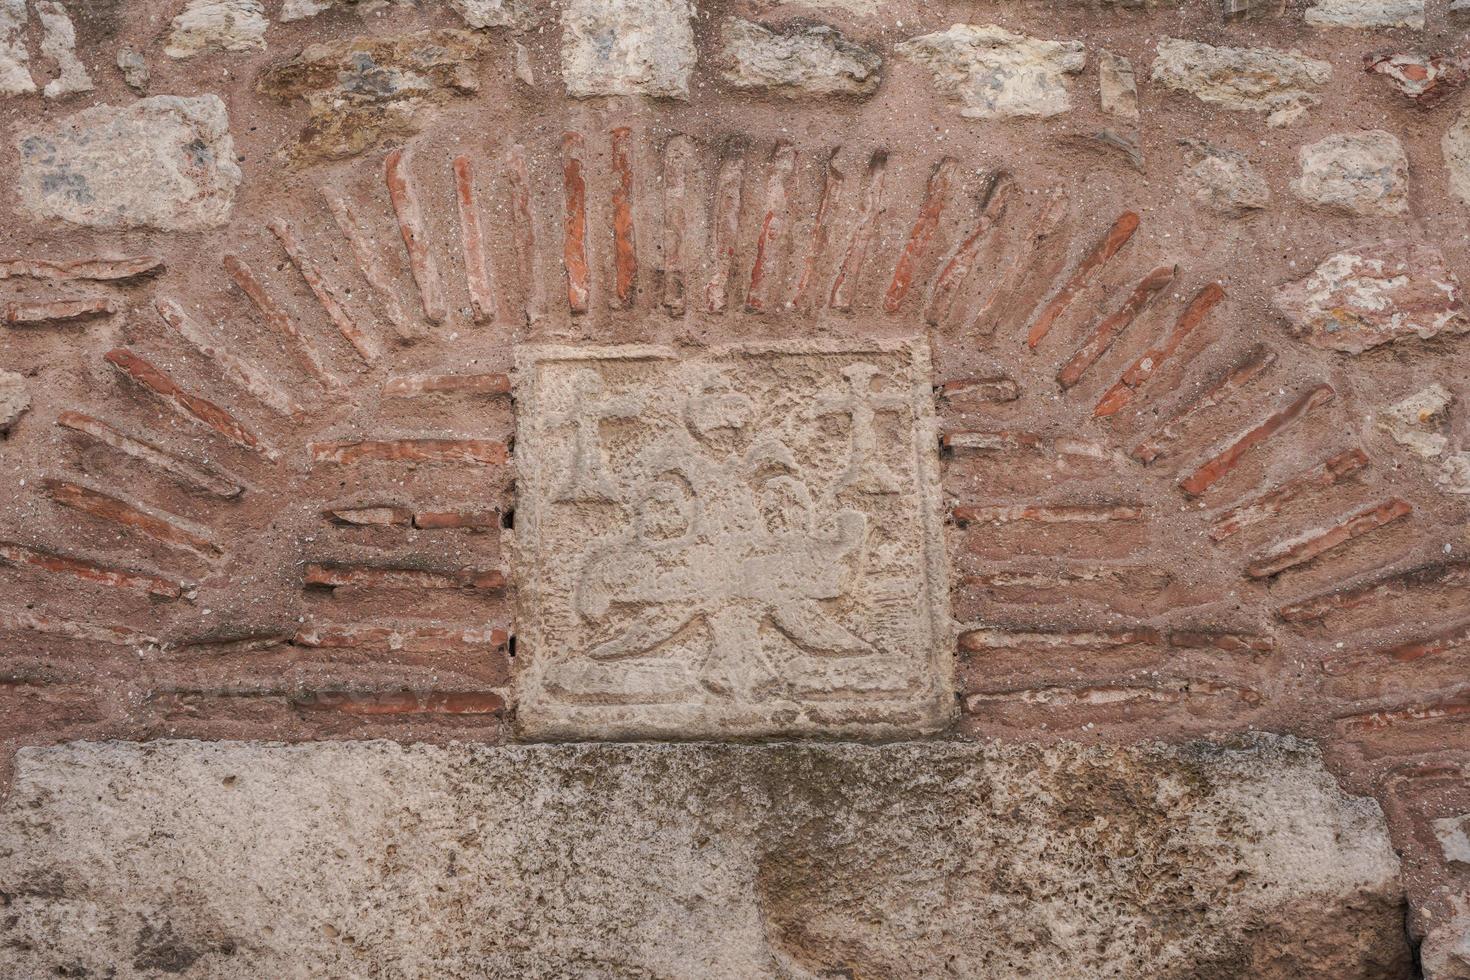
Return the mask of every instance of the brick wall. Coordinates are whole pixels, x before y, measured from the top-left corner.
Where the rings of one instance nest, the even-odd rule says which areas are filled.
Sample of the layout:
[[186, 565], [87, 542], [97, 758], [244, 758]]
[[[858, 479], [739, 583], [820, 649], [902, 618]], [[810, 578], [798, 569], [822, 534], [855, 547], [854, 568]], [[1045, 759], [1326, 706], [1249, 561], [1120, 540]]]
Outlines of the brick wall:
[[0, 97], [6, 225], [0, 232], [0, 416], [0, 749], [81, 738], [514, 739], [517, 600], [514, 354], [526, 344], [663, 344], [685, 352], [749, 340], [926, 338], [932, 348], [960, 710], [955, 736], [1128, 741], [1273, 730], [1320, 738], [1340, 779], [1384, 802], [1416, 907], [1442, 915], [1470, 880], [1444, 829], [1470, 811], [1470, 384], [1461, 293], [1470, 156], [1463, 130], [1464, 27], [1445, 4], [1140, 5], [748, 2], [627, 5], [388, 4], [375, 11], [233, 0], [235, 19], [144, 0], [73, 10], [76, 43], [42, 49], [40, 15], [0, 27], [0, 58], [46, 90]]

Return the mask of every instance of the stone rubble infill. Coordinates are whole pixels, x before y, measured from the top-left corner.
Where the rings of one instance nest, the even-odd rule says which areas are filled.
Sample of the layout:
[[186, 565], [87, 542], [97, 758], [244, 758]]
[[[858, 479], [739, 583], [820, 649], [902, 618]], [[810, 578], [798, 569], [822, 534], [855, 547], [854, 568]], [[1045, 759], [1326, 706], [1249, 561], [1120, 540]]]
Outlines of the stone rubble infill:
[[1078, 41], [1056, 41], [1031, 38], [994, 25], [956, 24], [946, 31], [919, 36], [896, 46], [896, 52], [931, 70], [936, 88], [958, 100], [962, 107], [959, 113], [966, 118], [1049, 117], [1068, 111], [1072, 106], [1063, 76], [1080, 73], [1087, 62], [1083, 44]]
[[224, 102], [214, 94], [195, 97], [157, 96], [123, 106], [99, 105], [57, 121], [21, 131], [18, 197], [21, 211], [33, 219], [58, 219], [80, 225], [105, 228], [152, 227], [167, 230], [198, 230], [227, 223], [241, 177]]
[[749, 21], [731, 18], [724, 24], [723, 55], [727, 65], [722, 76], [728, 83], [739, 89], [770, 90], [788, 97], [839, 95], [871, 95], [877, 90], [881, 77], [882, 59], [876, 52], [849, 41], [832, 27], [801, 25], [778, 32]]
[[1422, 29], [1425, 25], [1425, 0], [1317, 0], [1305, 10], [1304, 18], [1307, 24], [1319, 27], [1377, 28], [1392, 28], [1396, 27]]
[[568, 0], [561, 13], [562, 31], [561, 62], [567, 93], [575, 97], [642, 95], [683, 99], [689, 96], [689, 78], [697, 61], [691, 20], [695, 11], [687, 0]]
[[1332, 64], [1294, 52], [1285, 52], [1267, 48], [1220, 47], [1174, 38], [1165, 38], [1159, 42], [1151, 78], [1172, 89], [1190, 94], [1205, 102], [1233, 110], [1268, 112], [1268, 125], [1286, 125], [1301, 117], [1307, 108], [1320, 100], [1318, 92], [1332, 76]]
[[1355, 354], [1411, 335], [1427, 340], [1444, 332], [1459, 334], [1469, 330], [1458, 283], [1437, 247], [1420, 243], [1388, 241], [1328, 256], [1309, 276], [1276, 289], [1273, 305], [1290, 322], [1294, 332], [1312, 346]]
[[241, 52], [265, 49], [265, 34], [268, 24], [262, 0], [190, 0], [180, 14], [174, 18], [165, 52], [170, 58], [181, 59], [216, 51]]
[[1359, 216], [1390, 216], [1404, 213], [1408, 207], [1408, 161], [1399, 139], [1382, 129], [1358, 133], [1334, 134], [1301, 148], [1297, 154], [1302, 175], [1291, 183], [1292, 193], [1305, 202]]
[[1180, 177], [1181, 185], [1198, 203], [1212, 211], [1228, 217], [1239, 217], [1265, 208], [1271, 201], [1269, 186], [1244, 155], [1234, 150], [1191, 139], [1183, 141], [1192, 162]]
[[[685, 978], [849, 975], [1088, 978], [1103, 976], [1201, 976], [1226, 961], [1246, 977], [1400, 977], [1411, 973], [1397, 863], [1376, 802], [1343, 795], [1313, 749], [1292, 739], [1263, 735], [1237, 742], [1120, 748], [1016, 743], [849, 745], [402, 746], [388, 742], [256, 743], [78, 743], [20, 751], [14, 792], [0, 818], [0, 887], [9, 897], [5, 955], [14, 976], [100, 975], [116, 964], [210, 978], [375, 975], [440, 977], [610, 975]], [[358, 699], [363, 711], [397, 710], [385, 697]]]

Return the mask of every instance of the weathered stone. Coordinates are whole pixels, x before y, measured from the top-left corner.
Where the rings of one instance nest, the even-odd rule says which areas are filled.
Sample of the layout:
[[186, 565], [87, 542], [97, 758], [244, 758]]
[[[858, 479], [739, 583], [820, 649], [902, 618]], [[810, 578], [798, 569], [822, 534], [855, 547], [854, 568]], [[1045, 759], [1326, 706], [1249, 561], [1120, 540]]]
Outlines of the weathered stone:
[[449, 0], [450, 6], [463, 17], [469, 27], [477, 29], [516, 26], [524, 23], [529, 13], [524, 4], [518, 0]]
[[1381, 412], [1377, 423], [1379, 428], [1390, 434], [1394, 441], [1420, 457], [1428, 459], [1440, 456], [1448, 447], [1449, 439], [1439, 431], [1448, 420], [1448, 409], [1453, 400], [1451, 393], [1441, 385], [1434, 384], [1392, 405]]
[[1226, 148], [1217, 147], [1199, 140], [1183, 141], [1193, 161], [1181, 176], [1181, 186], [1201, 205], [1219, 214], [1235, 217], [1264, 208], [1270, 201], [1270, 191], [1265, 179], [1258, 173], [1243, 154]]
[[1470, 109], [1462, 111], [1442, 137], [1441, 146], [1448, 174], [1450, 192], [1462, 202], [1470, 203]]
[[1100, 102], [1104, 111], [1128, 120], [1137, 120], [1139, 116], [1136, 78], [1131, 61], [1106, 50], [1101, 53], [1099, 63]]
[[1289, 738], [1260, 736], [1234, 743], [1122, 748], [1065, 744], [726, 745], [404, 746], [389, 742], [73, 744], [20, 750], [15, 788], [0, 818], [0, 888], [7, 896], [4, 954], [15, 977], [90, 975], [239, 978], [323, 976], [759, 978], [837, 976], [1081, 980], [1102, 977], [1400, 978], [1412, 974], [1396, 860], [1377, 803], [1343, 795], [1314, 750]]
[[1432, 826], [1446, 861], [1470, 865], [1470, 814], [1443, 818], [1433, 821]]
[[1317, 0], [1305, 10], [1305, 21], [1313, 26], [1367, 28], [1406, 27], [1420, 29], [1424, 28], [1424, 0]]
[[1470, 328], [1465, 316], [1458, 281], [1447, 267], [1440, 249], [1427, 244], [1388, 241], [1328, 256], [1309, 276], [1278, 288], [1273, 305], [1290, 321], [1295, 332], [1313, 346], [1355, 354], [1411, 335], [1427, 339], [1444, 332], [1459, 334]]
[[483, 51], [481, 36], [468, 31], [446, 29], [405, 35], [362, 37], [307, 46], [298, 56], [264, 70], [257, 83], [257, 91], [283, 100], [302, 99], [309, 108], [308, 120], [290, 154], [295, 161], [347, 158], [392, 138], [418, 133], [433, 117], [433, 108], [480, 89], [474, 63]]
[[1432, 54], [1414, 51], [1377, 53], [1364, 56], [1365, 71], [1384, 77], [1394, 88], [1421, 106], [1430, 106], [1462, 87], [1469, 76], [1470, 60], [1448, 54]]
[[215, 51], [240, 52], [265, 49], [265, 34], [268, 23], [261, 0], [189, 0], [182, 12], [173, 20], [169, 39], [164, 51], [169, 57], [180, 59]]
[[41, 49], [42, 55], [53, 60], [58, 67], [58, 76], [45, 85], [42, 93], [48, 98], [58, 98], [69, 94], [92, 91], [94, 87], [91, 77], [75, 54], [76, 38], [75, 27], [65, 8], [55, 0], [42, 0], [35, 5], [43, 30]]
[[1389, 216], [1403, 213], [1407, 208], [1408, 161], [1401, 144], [1395, 136], [1381, 129], [1358, 133], [1335, 134], [1301, 148], [1297, 154], [1302, 175], [1291, 183], [1291, 191], [1305, 202], [1360, 216]]
[[910, 342], [850, 346], [798, 345], [725, 350], [683, 361], [664, 348], [523, 348], [518, 363], [518, 540], [521, 578], [519, 725], [536, 736], [596, 738], [812, 733], [884, 736], [942, 728], [953, 711], [945, 559], [939, 533], [937, 454], [926, 346]]
[[881, 80], [882, 59], [876, 52], [848, 41], [836, 28], [800, 24], [778, 31], [744, 20], [732, 18], [725, 22], [723, 36], [724, 79], [735, 88], [769, 90], [789, 97], [837, 95], [870, 95], [876, 91]]
[[1421, 963], [1425, 980], [1470, 980], [1470, 897], [1450, 891], [1451, 886], [1441, 889], [1434, 904], [1439, 912], [1426, 932], [1421, 948]]
[[26, 0], [0, 0], [0, 96], [27, 94], [36, 92], [36, 86], [28, 68], [29, 56], [25, 46], [25, 32], [27, 19]]
[[897, 45], [896, 51], [931, 70], [937, 88], [962, 102], [961, 115], [973, 119], [1017, 116], [1050, 117], [1067, 111], [1072, 106], [1063, 76], [1080, 72], [1085, 65], [1084, 45], [1078, 41], [1054, 41], [1031, 38], [994, 25], [955, 24], [948, 31], [920, 36]]
[[99, 105], [20, 135], [19, 201], [22, 212], [35, 219], [53, 218], [93, 227], [154, 227], [169, 230], [191, 230], [218, 226], [226, 222], [241, 178], [224, 104], [216, 95], [193, 97], [157, 96], [119, 107]]
[[310, 18], [335, 7], [347, 7], [362, 15], [378, 11], [391, 4], [404, 5], [411, 5], [414, 0], [284, 0], [279, 13], [279, 21], [290, 22]]
[[1307, 107], [1320, 101], [1316, 91], [1330, 79], [1332, 71], [1330, 63], [1292, 52], [1263, 48], [1241, 48], [1223, 47], [1166, 37], [1159, 43], [1151, 77], [1173, 89], [1193, 95], [1205, 102], [1240, 111], [1262, 111], [1268, 113], [1268, 124], [1281, 125], [1296, 120]]
[[135, 91], [146, 94], [151, 78], [151, 74], [146, 60], [142, 53], [130, 47], [122, 47], [117, 50], [116, 65], [123, 75], [125, 83]]
[[0, 435], [7, 435], [18, 420], [30, 408], [31, 398], [25, 378], [20, 374], [5, 370], [0, 370]]
[[1470, 450], [1462, 450], [1447, 455], [1435, 475], [1435, 480], [1442, 491], [1457, 494], [1470, 494]]
[[697, 60], [691, 21], [695, 11], [687, 0], [570, 0], [563, 6], [561, 58], [563, 74], [568, 94], [577, 97], [636, 95], [687, 99], [689, 78]]

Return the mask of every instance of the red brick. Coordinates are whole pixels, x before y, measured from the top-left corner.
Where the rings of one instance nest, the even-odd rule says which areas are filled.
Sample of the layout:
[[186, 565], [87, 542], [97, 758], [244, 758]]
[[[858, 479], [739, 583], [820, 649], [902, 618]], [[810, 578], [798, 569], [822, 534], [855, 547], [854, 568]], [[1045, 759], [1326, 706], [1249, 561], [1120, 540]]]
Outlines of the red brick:
[[790, 310], [805, 310], [809, 305], [812, 287], [819, 264], [826, 253], [832, 230], [834, 212], [842, 195], [845, 178], [837, 164], [840, 147], [832, 150], [826, 163], [822, 189], [800, 273], [796, 279], [791, 298], [787, 305]]
[[12, 259], [0, 260], [0, 280], [16, 276], [52, 281], [74, 281], [79, 280], [124, 283], [147, 276], [158, 275], [164, 271], [164, 259], [155, 255], [142, 255], [131, 257], [108, 259], [98, 257], [60, 261], [37, 259]]
[[504, 713], [506, 705], [503, 696], [494, 692], [353, 692], [333, 691], [316, 693], [293, 698], [291, 703], [298, 709], [308, 711], [331, 711], [364, 716], [435, 715], [481, 715], [498, 716]]
[[10, 326], [34, 326], [53, 323], [74, 322], [116, 314], [119, 308], [115, 301], [105, 296], [72, 300], [56, 300], [36, 303], [24, 302], [11, 302], [4, 307], [3, 321]]
[[756, 248], [744, 307], [748, 312], [763, 313], [768, 304], [767, 291], [778, 251], [785, 235], [791, 181], [796, 167], [796, 155], [791, 143], [783, 140], [777, 142], [772, 152], [768, 170], [763, 216], [756, 243]]
[[403, 309], [394, 286], [382, 263], [374, 244], [361, 227], [345, 196], [335, 188], [328, 185], [320, 189], [364, 279], [369, 283], [390, 323], [400, 338], [411, 339], [421, 336], [424, 332], [421, 326], [410, 319]]
[[1176, 264], [1157, 267], [1139, 283], [1118, 310], [1099, 322], [1088, 339], [1058, 373], [1058, 382], [1064, 390], [1074, 386], [1082, 376], [1112, 345], [1115, 340], [1153, 300], [1158, 294], [1172, 283], [1178, 272]]
[[354, 465], [365, 462], [394, 461], [488, 465], [503, 465], [509, 457], [504, 443], [489, 440], [448, 438], [403, 438], [387, 440], [353, 440], [309, 443], [309, 450], [313, 462], [346, 465]]
[[1319, 384], [1232, 441], [1230, 445], [1197, 469], [1178, 485], [1189, 496], [1199, 496], [1215, 483], [1233, 471], [1247, 453], [1266, 442], [1316, 408], [1333, 400], [1336, 391], [1329, 385]]
[[276, 238], [332, 323], [365, 362], [372, 364], [382, 353], [377, 342], [363, 331], [337, 298], [337, 289], [328, 281], [320, 268], [305, 251], [288, 222], [278, 218], [268, 222], [268, 228]]
[[973, 230], [957, 247], [932, 282], [926, 302], [926, 322], [936, 326], [945, 321], [949, 316], [956, 298], [972, 270], [982, 243], [1004, 216], [1015, 186], [1009, 176], [1002, 174], [993, 177], [989, 184], [979, 220]]
[[1335, 612], [1350, 610], [1387, 600], [1404, 600], [1419, 591], [1436, 591], [1459, 586], [1470, 586], [1470, 560], [1428, 564], [1400, 572], [1394, 572], [1353, 585], [1336, 589], [1282, 606], [1277, 611], [1278, 618], [1291, 623], [1303, 623], [1321, 620]]
[[930, 176], [920, 211], [897, 261], [893, 275], [884, 297], [883, 308], [886, 313], [892, 314], [898, 312], [918, 272], [918, 267], [925, 255], [937, 231], [949, 198], [959, 164], [954, 158], [944, 157], [935, 166]]
[[104, 358], [123, 375], [163, 400], [180, 413], [197, 421], [236, 445], [252, 450], [273, 461], [279, 458], [279, 453], [261, 442], [235, 418], [222, 408], [207, 400], [184, 391], [164, 372], [129, 350], [119, 348], [109, 351]]
[[1176, 322], [1174, 328], [1160, 345], [1149, 350], [1130, 366], [1116, 383], [1103, 396], [1092, 413], [1097, 418], [1107, 417], [1117, 413], [1131, 401], [1137, 392], [1172, 355], [1188, 335], [1203, 322], [1207, 315], [1225, 296], [1223, 288], [1216, 283], [1210, 283], [1196, 295]]
[[243, 492], [243, 486], [239, 482], [212, 469], [177, 457], [151, 443], [129, 436], [103, 421], [87, 415], [71, 411], [63, 411], [57, 418], [58, 425], [83, 434], [163, 472], [174, 479], [190, 486], [227, 499], [239, 497]]
[[468, 156], [461, 155], [454, 158], [453, 167], [461, 233], [462, 252], [471, 304], [472, 317], [477, 324], [495, 319], [497, 307], [494, 285], [481, 223], [474, 183], [473, 164]]
[[463, 393], [490, 396], [507, 395], [511, 390], [511, 382], [508, 374], [495, 372], [472, 374], [410, 375], [390, 376], [384, 384], [383, 392], [385, 396], [410, 397], [431, 393]]
[[1275, 352], [1259, 345], [1246, 354], [1242, 360], [1150, 436], [1133, 449], [1131, 455], [1142, 463], [1149, 464], [1165, 454], [1168, 444], [1179, 439], [1183, 428], [1202, 414], [1237, 394], [1267, 370], [1277, 359]]
[[44, 478], [41, 483], [53, 501], [98, 518], [136, 531], [163, 544], [188, 550], [207, 557], [215, 557], [221, 554], [219, 546], [207, 537], [202, 529], [188, 525], [185, 520], [174, 515], [149, 512], [132, 503], [94, 489], [56, 478]]
[[1470, 648], [1470, 623], [1462, 623], [1429, 636], [1402, 643], [1383, 651], [1383, 655], [1390, 659], [1401, 662], [1412, 662], [1462, 648]]
[[258, 310], [271, 330], [289, 341], [297, 352], [303, 366], [310, 375], [327, 388], [341, 388], [341, 381], [330, 374], [321, 355], [314, 345], [301, 334], [294, 320], [269, 294], [248, 264], [235, 255], [227, 254], [222, 258], [222, 265], [237, 285]]
[[448, 314], [436, 260], [427, 240], [427, 233], [417, 193], [410, 174], [411, 158], [407, 150], [400, 149], [389, 152], [384, 163], [385, 181], [398, 222], [400, 232], [409, 260], [410, 270], [418, 289], [425, 318], [432, 323], [442, 323]]
[[1247, 569], [1247, 574], [1254, 578], [1269, 578], [1288, 569], [1311, 561], [1325, 553], [1413, 513], [1413, 507], [1403, 500], [1394, 498], [1344, 518], [1329, 528], [1307, 534], [1276, 546], [1252, 562]]
[[0, 563], [19, 568], [31, 568], [56, 574], [67, 575], [86, 582], [122, 589], [142, 592], [165, 599], [178, 599], [185, 595], [186, 585], [146, 573], [103, 566], [89, 560], [33, 548], [13, 542], [0, 542]]
[[340, 588], [355, 587], [390, 589], [459, 589], [501, 591], [506, 587], [506, 577], [500, 570], [464, 569], [452, 571], [440, 571], [402, 567], [356, 565], [310, 562], [305, 567], [303, 583], [306, 587]]
[[1286, 506], [1305, 493], [1337, 484], [1368, 465], [1368, 458], [1361, 449], [1352, 449], [1334, 456], [1324, 462], [1290, 478], [1272, 490], [1231, 508], [1216, 519], [1209, 532], [1211, 539], [1217, 543], [1245, 528], [1258, 524], [1275, 516]]
[[709, 235], [710, 263], [711, 270], [705, 287], [704, 308], [707, 313], [722, 314], [727, 309], [729, 279], [738, 244], [739, 221], [741, 209], [745, 160], [741, 152], [732, 148], [721, 163], [716, 179], [713, 210]]
[[829, 307], [843, 311], [851, 310], [859, 276], [883, 209], [883, 199], [888, 159], [886, 151], [874, 151], [869, 163], [863, 185], [860, 211], [846, 250], [829, 292]]
[[1127, 211], [1119, 216], [1103, 237], [1079, 264], [1062, 288], [1046, 305], [1033, 323], [1027, 335], [1027, 345], [1034, 350], [1095, 273], [1111, 259], [1131, 238], [1141, 222], [1136, 212]]
[[583, 173], [584, 140], [579, 133], [569, 131], [563, 134], [563, 180], [565, 215], [563, 257], [567, 283], [568, 306], [573, 314], [587, 313], [589, 299], [589, 270], [586, 241], [587, 227], [586, 204], [586, 185]]
[[611, 131], [611, 164], [614, 180], [612, 195], [612, 224], [614, 240], [615, 307], [628, 307], [633, 303], [638, 267], [632, 198], [634, 182], [631, 149], [631, 128], [619, 127]]

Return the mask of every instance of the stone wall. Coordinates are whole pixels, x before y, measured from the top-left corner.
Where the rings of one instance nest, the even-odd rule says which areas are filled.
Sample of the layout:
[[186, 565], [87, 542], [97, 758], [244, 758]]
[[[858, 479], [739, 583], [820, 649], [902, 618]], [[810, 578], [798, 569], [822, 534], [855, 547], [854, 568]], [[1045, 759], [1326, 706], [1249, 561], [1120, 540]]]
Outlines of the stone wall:
[[[1375, 914], [1325, 922], [1326, 945], [1357, 950], [1407, 903], [1406, 954], [1384, 944], [1321, 975], [1470, 975], [1470, 327], [1458, 281], [1470, 259], [1470, 50], [1461, 0], [1058, 2], [682, 0], [0, 0], [0, 498], [0, 795], [0, 896], [46, 894], [45, 876], [14, 886], [18, 851], [65, 852], [16, 821], [50, 779], [75, 778], [72, 740], [229, 740], [268, 772], [291, 742], [360, 760], [336, 740], [497, 745], [562, 739], [915, 741], [909, 768], [991, 738], [1016, 751], [1162, 751], [1269, 731], [1313, 742], [1342, 792], [1376, 799], [1400, 867], [1364, 893]], [[935, 953], [865, 953], [840, 915], [759, 970], [891, 972]], [[1248, 976], [1315, 969], [1299, 935], [1270, 969], [1255, 952], [1106, 962], [1163, 976]], [[0, 921], [0, 960], [55, 938], [64, 910]], [[49, 823], [90, 833], [82, 783], [70, 783]], [[145, 796], [207, 746], [183, 741], [137, 784]], [[426, 793], [466, 748], [427, 761]], [[1347, 843], [1321, 861], [1352, 867], [1363, 849]], [[251, 803], [300, 810], [296, 789]], [[987, 878], [964, 906], [1013, 885]], [[226, 976], [198, 956], [178, 972]], [[146, 750], [113, 744], [120, 768]]]

